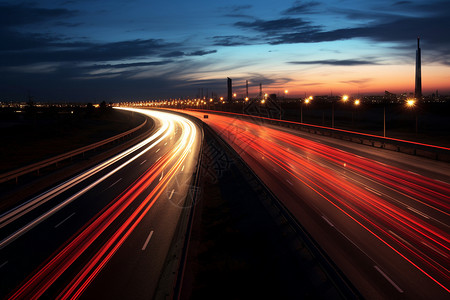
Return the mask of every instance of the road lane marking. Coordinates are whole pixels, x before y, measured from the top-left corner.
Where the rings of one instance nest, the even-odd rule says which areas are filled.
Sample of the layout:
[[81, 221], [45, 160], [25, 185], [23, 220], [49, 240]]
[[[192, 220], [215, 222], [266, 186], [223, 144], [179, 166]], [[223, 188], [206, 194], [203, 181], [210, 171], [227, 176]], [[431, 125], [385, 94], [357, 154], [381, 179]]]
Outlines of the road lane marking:
[[382, 193], [380, 193], [377, 191], [367, 186], [364, 186], [365, 189], [379, 196], [382, 196]]
[[286, 180], [292, 187], [293, 185], [294, 184], [287, 179]]
[[58, 227], [74, 215], [75, 215], [75, 212], [73, 213], [66, 218], [56, 225], [53, 227], [56, 228]]
[[182, 173], [183, 171], [185, 166], [183, 164], [181, 171]]
[[389, 232], [404, 243], [408, 245], [411, 248], [416, 248], [414, 247], [408, 242], [404, 239], [392, 231], [390, 230], [388, 230]]
[[375, 264], [374, 268], [388, 281], [401, 293], [403, 293], [403, 290], [390, 278], [377, 266]]
[[4, 263], [0, 265], [0, 268], [4, 267], [8, 262], [9, 261], [5, 261]]
[[170, 194], [169, 199], [170, 201], [173, 195], [175, 190], [173, 189]]
[[144, 164], [147, 160], [145, 160], [141, 162], [140, 165]]
[[428, 219], [430, 218], [429, 216], [414, 208], [409, 206], [407, 206], [408, 209]]
[[157, 149], [155, 153], [158, 153], [160, 151], [160, 147], [158, 150]]
[[422, 176], [420, 174], [410, 171], [406, 171], [408, 172], [415, 175], [420, 176]]
[[334, 227], [334, 225], [324, 216], [321, 217], [332, 227]]
[[438, 249], [427, 243], [422, 241], [423, 244], [433, 250], [441, 255], [446, 258], [448, 258], [448, 256], [444, 253]]
[[142, 250], [143, 252], [146, 248], [152, 236], [154, 231], [152, 230], [149, 234], [142, 248]]
[[280, 172], [274, 168], [273, 169], [274, 171], [278, 173]]
[[167, 145], [167, 141], [164, 145], [165, 147]]
[[161, 175], [159, 179], [160, 182], [163, 177], [164, 171], [164, 169], [161, 173]]
[[449, 183], [438, 179], [433, 179], [436, 181], [440, 182], [441, 183], [447, 184]]
[[120, 178], [112, 184], [107, 188], [104, 190], [102, 191], [104, 191], [110, 188], [116, 184], [123, 179], [121, 178]]

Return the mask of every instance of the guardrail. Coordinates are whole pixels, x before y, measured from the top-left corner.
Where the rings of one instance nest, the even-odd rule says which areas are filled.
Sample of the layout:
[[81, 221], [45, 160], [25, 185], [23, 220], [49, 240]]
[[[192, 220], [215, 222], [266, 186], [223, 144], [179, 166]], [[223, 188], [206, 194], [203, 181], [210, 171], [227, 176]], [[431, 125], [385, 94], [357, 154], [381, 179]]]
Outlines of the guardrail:
[[291, 128], [307, 132], [349, 141], [365, 145], [399, 152], [428, 158], [448, 162], [450, 162], [450, 148], [404, 140], [356, 132], [340, 129], [308, 124], [292, 121], [281, 120], [251, 115], [237, 113], [216, 111], [196, 109], [188, 109], [190, 110], [236, 116], [251, 119], [256, 119], [269, 124]]
[[136, 127], [132, 129], [117, 135], [90, 145], [85, 146], [63, 154], [42, 161], [8, 172], [0, 175], [0, 183], [15, 179], [17, 184], [19, 177], [36, 171], [39, 175], [39, 170], [52, 165], [56, 165], [60, 162], [65, 160], [95, 149], [122, 138], [135, 132], [144, 127], [147, 123], [147, 118], [143, 123]]

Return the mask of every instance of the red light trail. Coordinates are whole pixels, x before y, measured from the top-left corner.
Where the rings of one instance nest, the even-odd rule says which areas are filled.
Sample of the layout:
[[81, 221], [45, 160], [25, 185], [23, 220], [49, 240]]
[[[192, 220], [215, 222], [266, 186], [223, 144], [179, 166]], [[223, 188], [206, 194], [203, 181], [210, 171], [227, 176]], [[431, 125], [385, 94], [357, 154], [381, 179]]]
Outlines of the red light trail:
[[[182, 167], [190, 153], [197, 136], [197, 130], [193, 123], [181, 117], [173, 116], [171, 122], [177, 121], [181, 127], [181, 136], [175, 147], [172, 148], [160, 158], [123, 192], [106, 207], [93, 218], [59, 249], [12, 294], [9, 299], [38, 299], [83, 255], [92, 247], [96, 249], [94, 254], [70, 282], [57, 298], [62, 299], [75, 299], [79, 297], [100, 272], [134, 230], [149, 211]], [[98, 246], [94, 246], [101, 236], [107, 241]], [[153, 184], [154, 185], [143, 200], [139, 200]], [[132, 205], [138, 201], [142, 201], [134, 209]]]
[[[283, 177], [293, 186], [300, 184], [306, 186], [321, 197], [314, 200], [316, 203], [322, 199], [331, 204], [339, 210], [445, 290], [450, 293], [450, 236], [447, 224], [421, 212], [422, 206], [431, 211], [433, 215], [438, 215], [444, 219], [450, 216], [450, 185], [413, 173], [344, 151], [279, 130], [238, 119], [220, 115], [210, 114], [208, 119], [203, 119], [250, 164], [256, 161], [269, 171], [270, 165], [278, 167]], [[391, 197], [375, 191], [372, 187], [382, 190], [386, 189], [398, 196]], [[187, 112], [202, 119], [204, 112]], [[364, 184], [355, 180], [353, 175], [370, 184], [370, 188]], [[269, 187], [275, 185], [269, 179], [266, 183]], [[270, 173], [264, 178], [271, 178]], [[288, 207], [293, 204], [285, 203]]]

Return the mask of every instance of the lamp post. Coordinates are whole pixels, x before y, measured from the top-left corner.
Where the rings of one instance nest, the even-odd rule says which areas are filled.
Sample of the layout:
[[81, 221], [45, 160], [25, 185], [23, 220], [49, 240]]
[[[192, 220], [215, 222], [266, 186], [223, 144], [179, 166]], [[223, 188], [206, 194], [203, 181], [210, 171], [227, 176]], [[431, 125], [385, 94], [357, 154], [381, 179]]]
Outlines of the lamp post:
[[[406, 103], [407, 107], [412, 109], [416, 106], [416, 102], [415, 99], [407, 99]], [[417, 108], [415, 111], [415, 130], [416, 136], [418, 133], [418, 121]]]
[[[356, 109], [360, 104], [360, 99], [357, 99], [354, 101], [355, 111]], [[354, 110], [352, 113], [352, 124], [354, 128]]]
[[303, 102], [307, 105], [312, 99], [312, 96], [308, 97], [310, 98], [305, 98], [304, 100], [301, 104], [301, 123], [303, 123]]
[[245, 114], [245, 106], [249, 100], [248, 96], [247, 98], [246, 96], [243, 102], [242, 111], [243, 114]]

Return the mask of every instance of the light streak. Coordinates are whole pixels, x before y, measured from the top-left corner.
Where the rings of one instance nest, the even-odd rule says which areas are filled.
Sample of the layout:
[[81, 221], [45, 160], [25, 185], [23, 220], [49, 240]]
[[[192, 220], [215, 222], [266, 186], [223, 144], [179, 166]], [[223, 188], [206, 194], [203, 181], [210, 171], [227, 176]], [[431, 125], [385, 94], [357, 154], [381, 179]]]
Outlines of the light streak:
[[[16, 299], [23, 298], [36, 299], [43, 295], [52, 284], [89, 248], [97, 241], [100, 236], [107, 236], [107, 241], [101, 245], [100, 249], [95, 253], [67, 286], [58, 298], [62, 299], [79, 297], [100, 272], [138, 225], [185, 163], [198, 136], [196, 126], [190, 121], [184, 118], [166, 113], [164, 117], [169, 120], [171, 130], [167, 131], [161, 138], [161, 140], [168, 136], [174, 129], [175, 122], [182, 127], [181, 136], [175, 145], [148, 169], [120, 195], [92, 219], [59, 250], [13, 293], [10, 299]], [[111, 226], [137, 199], [149, 186], [156, 183], [156, 185], [136, 208], [126, 216], [125, 220], [113, 233], [109, 233]], [[169, 169], [161, 180], [157, 180], [163, 169]]]
[[[422, 214], [417, 215], [417, 209], [411, 210], [406, 205], [398, 206], [385, 199], [382, 194], [373, 192], [345, 179], [336, 171], [342, 167], [372, 181], [428, 207], [445, 216], [450, 216], [450, 185], [394, 167], [390, 166], [285, 132], [238, 119], [215, 114], [205, 121], [239, 153], [244, 153], [243, 158], [248, 162], [255, 161], [259, 163], [276, 165], [278, 169], [284, 171], [285, 178], [308, 187], [323, 199], [334, 206], [409, 263], [448, 292], [450, 279], [450, 259], [440, 253], [450, 253], [450, 233], [435, 226]], [[320, 158], [320, 163], [316, 160], [304, 158], [300, 153]], [[402, 238], [400, 239], [390, 229], [401, 231]], [[202, 113], [190, 112], [188, 113], [201, 119]], [[278, 183], [266, 182], [269, 186]], [[233, 128], [240, 128], [239, 133]], [[264, 157], [262, 163], [259, 157]]]

